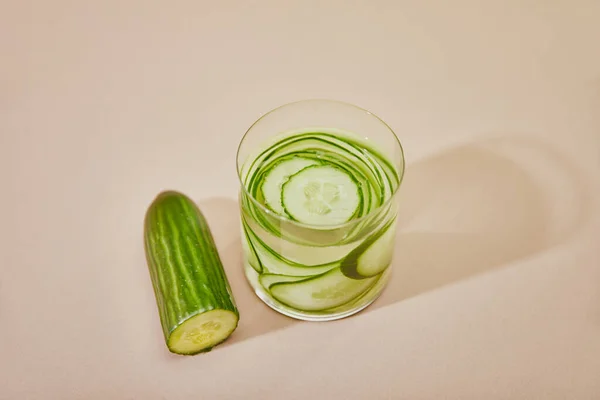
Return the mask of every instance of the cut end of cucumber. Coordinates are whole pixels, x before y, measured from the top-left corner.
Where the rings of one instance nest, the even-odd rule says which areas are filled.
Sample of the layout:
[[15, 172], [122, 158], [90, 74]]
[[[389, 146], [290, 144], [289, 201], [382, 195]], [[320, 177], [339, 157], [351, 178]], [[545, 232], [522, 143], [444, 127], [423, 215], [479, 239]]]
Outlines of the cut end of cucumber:
[[183, 355], [191, 355], [211, 350], [213, 347], [227, 339], [237, 327], [239, 319], [238, 315], [231, 311], [218, 309], [199, 314], [187, 320], [177, 327], [171, 334], [168, 341], [168, 347], [171, 352]]

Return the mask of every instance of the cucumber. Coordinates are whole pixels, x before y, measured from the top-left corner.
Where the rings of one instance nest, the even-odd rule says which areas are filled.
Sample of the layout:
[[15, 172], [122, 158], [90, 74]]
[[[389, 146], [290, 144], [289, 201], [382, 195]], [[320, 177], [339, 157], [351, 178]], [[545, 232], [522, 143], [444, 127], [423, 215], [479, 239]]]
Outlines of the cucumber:
[[271, 210], [280, 215], [285, 215], [286, 213], [281, 200], [281, 189], [283, 184], [287, 181], [290, 176], [295, 174], [299, 171], [309, 166], [317, 164], [317, 161], [306, 158], [298, 157], [293, 157], [289, 159], [285, 159], [274, 166], [265, 173], [265, 177], [262, 183], [261, 188], [265, 203]]
[[359, 280], [349, 278], [342, 273], [340, 268], [338, 267], [323, 274], [296, 282], [283, 282], [270, 285], [270, 292], [275, 299], [285, 305], [304, 311], [321, 311], [340, 306], [351, 301], [356, 299], [372, 286], [379, 278], [378, 276]]
[[186, 195], [173, 191], [164, 191], [157, 196], [147, 210], [144, 223], [145, 254], [158, 309], [161, 324], [167, 348], [174, 354], [191, 355], [208, 351], [228, 338], [238, 326], [239, 313], [207, 222], [198, 207]]
[[358, 191], [358, 184], [353, 178], [340, 168], [324, 165], [310, 165], [293, 175], [283, 184], [281, 193], [282, 203], [287, 214], [294, 219], [301, 222], [316, 225], [331, 225], [344, 223], [351, 219], [356, 213], [362, 201]]
[[381, 229], [348, 254], [341, 262], [341, 270], [344, 275], [353, 279], [363, 279], [375, 276], [384, 271], [391, 264], [394, 248], [394, 242], [396, 231], [396, 218], [394, 217]]

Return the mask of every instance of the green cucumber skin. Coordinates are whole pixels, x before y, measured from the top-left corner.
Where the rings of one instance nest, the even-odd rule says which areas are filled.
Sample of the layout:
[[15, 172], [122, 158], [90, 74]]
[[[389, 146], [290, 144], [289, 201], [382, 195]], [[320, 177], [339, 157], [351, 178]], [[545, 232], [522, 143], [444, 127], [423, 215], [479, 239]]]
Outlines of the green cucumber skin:
[[[193, 316], [212, 310], [221, 309], [234, 312], [239, 320], [239, 313], [210, 229], [202, 213], [193, 201], [183, 194], [175, 191], [164, 191], [157, 196], [148, 209], [144, 223], [145, 254], [158, 308], [163, 333], [166, 343], [175, 328]], [[198, 352], [211, 351], [211, 347]]]

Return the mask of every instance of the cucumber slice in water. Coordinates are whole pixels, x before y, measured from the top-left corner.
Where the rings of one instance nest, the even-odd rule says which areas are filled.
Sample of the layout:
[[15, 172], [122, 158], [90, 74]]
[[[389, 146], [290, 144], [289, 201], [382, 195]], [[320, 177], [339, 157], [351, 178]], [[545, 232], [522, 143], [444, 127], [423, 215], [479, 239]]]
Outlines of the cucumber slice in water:
[[288, 306], [305, 311], [320, 311], [340, 306], [359, 297], [377, 281], [378, 277], [357, 280], [349, 278], [342, 273], [340, 268], [336, 268], [321, 275], [295, 282], [274, 283], [270, 287], [270, 291], [273, 297], [280, 302]]
[[295, 282], [306, 279], [308, 278], [305, 276], [294, 276], [286, 275], [270, 274], [269, 273], [260, 275], [259, 280], [260, 284], [267, 290], [274, 284], [278, 283], [287, 282]]
[[249, 264], [257, 273], [261, 273], [263, 269], [260, 260], [254, 247], [248, 235], [248, 229], [246, 224], [242, 220], [241, 229], [242, 233], [241, 238], [242, 248], [245, 255], [246, 259]]
[[361, 202], [357, 182], [342, 169], [326, 165], [315, 165], [306, 167], [290, 177], [283, 185], [281, 194], [283, 207], [288, 215], [298, 221], [315, 225], [332, 225], [346, 222], [354, 216]]
[[246, 233], [250, 246], [254, 251], [256, 256], [256, 260], [260, 266], [260, 270], [251, 263], [251, 266], [260, 273], [270, 273], [278, 275], [288, 275], [302, 277], [307, 277], [321, 274], [339, 266], [339, 261], [330, 263], [310, 266], [296, 263], [283, 257], [272, 249], [265, 243], [244, 223]]
[[266, 205], [279, 215], [285, 215], [285, 211], [281, 201], [281, 195], [282, 185], [287, 181], [289, 177], [295, 174], [299, 171], [309, 166], [318, 164], [318, 161], [300, 157], [296, 157], [282, 161], [277, 164], [269, 170], [265, 177], [261, 187], [262, 192]]
[[353, 279], [363, 279], [375, 276], [384, 271], [390, 264], [392, 260], [396, 230], [395, 217], [387, 225], [348, 254], [341, 262], [341, 270], [344, 275]]

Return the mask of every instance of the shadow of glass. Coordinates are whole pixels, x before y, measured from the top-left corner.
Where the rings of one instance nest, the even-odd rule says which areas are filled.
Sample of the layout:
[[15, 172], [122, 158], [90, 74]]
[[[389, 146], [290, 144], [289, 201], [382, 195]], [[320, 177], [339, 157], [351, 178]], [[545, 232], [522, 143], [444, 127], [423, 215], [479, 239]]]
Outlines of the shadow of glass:
[[240, 313], [239, 326], [229, 339], [221, 345], [223, 347], [270, 332], [287, 327], [299, 322], [275, 312], [263, 303], [252, 290], [244, 275], [240, 235], [239, 204], [232, 199], [219, 197], [201, 200], [198, 204], [206, 218], [211, 230]]
[[[497, 139], [460, 146], [408, 166], [400, 195], [399, 229], [396, 242], [392, 279], [382, 295], [365, 313], [498, 268], [564, 242], [577, 232], [588, 219], [591, 203], [583, 178], [569, 161], [555, 149], [541, 143], [503, 137]], [[254, 293], [245, 278], [242, 266], [238, 202], [229, 198], [208, 198], [198, 203], [209, 224], [240, 311], [240, 325], [223, 347], [301, 323], [271, 310]]]
[[368, 310], [373, 310], [486, 272], [552, 247], [568, 239], [583, 225], [590, 210], [589, 196], [585, 192], [586, 186], [573, 166], [555, 150], [542, 143], [506, 138], [498, 139], [461, 146], [409, 166], [400, 195], [399, 228], [393, 265], [394, 270], [390, 283], [382, 295]]

